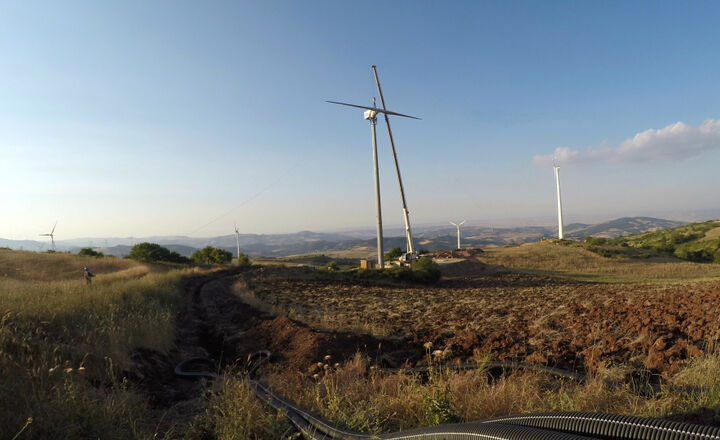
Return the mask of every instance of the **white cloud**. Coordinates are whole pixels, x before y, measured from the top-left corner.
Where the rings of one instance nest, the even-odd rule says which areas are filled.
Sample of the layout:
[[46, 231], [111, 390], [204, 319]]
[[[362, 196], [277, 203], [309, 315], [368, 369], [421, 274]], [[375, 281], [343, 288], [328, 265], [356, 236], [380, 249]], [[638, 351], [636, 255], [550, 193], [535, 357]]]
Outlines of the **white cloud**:
[[704, 152], [715, 149], [720, 149], [720, 120], [708, 119], [696, 128], [679, 121], [660, 129], [650, 129], [639, 133], [632, 137], [627, 139], [615, 147], [594, 148], [590, 147], [584, 151], [575, 150], [568, 147], [558, 147], [553, 154], [543, 156], [537, 154], [532, 161], [539, 166], [547, 166], [553, 163], [553, 157], [558, 164], [570, 164], [600, 162], [620, 163], [682, 160], [688, 157], [700, 155]]

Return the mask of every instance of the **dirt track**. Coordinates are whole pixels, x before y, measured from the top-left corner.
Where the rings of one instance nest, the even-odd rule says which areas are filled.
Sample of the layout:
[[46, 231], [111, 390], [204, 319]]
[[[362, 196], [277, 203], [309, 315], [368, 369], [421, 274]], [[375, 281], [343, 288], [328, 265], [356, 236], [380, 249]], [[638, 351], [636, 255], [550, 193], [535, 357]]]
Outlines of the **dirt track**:
[[166, 355], [146, 350], [137, 351], [133, 356], [134, 368], [126, 374], [149, 398], [165, 431], [172, 426], [186, 426], [200, 408], [200, 398], [207, 385], [205, 380], [188, 379], [174, 375], [174, 367], [183, 360], [195, 357], [207, 357], [215, 360], [219, 368], [232, 364], [243, 365], [249, 355], [259, 350], [271, 350], [277, 363], [285, 367], [308, 373], [310, 367], [329, 354], [335, 362], [341, 362], [359, 351], [366, 353], [383, 365], [396, 366], [404, 359], [422, 357], [422, 351], [410, 349], [397, 341], [386, 341], [366, 335], [315, 330], [282, 316], [276, 317], [262, 312], [244, 303], [231, 292], [231, 285], [243, 276], [233, 270], [207, 275], [188, 277], [183, 282], [182, 296], [183, 306], [177, 321], [176, 348]]

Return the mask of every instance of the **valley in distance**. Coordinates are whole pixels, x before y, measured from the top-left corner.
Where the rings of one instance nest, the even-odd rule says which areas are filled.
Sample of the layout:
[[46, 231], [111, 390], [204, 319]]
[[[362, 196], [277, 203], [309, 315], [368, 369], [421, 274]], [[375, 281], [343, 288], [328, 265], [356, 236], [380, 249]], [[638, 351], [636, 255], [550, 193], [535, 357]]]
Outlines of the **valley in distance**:
[[[239, 234], [241, 252], [252, 257], [282, 257], [301, 254], [324, 253], [351, 258], [366, 258], [374, 256], [376, 243], [374, 229], [331, 233], [304, 231], [287, 234]], [[81, 238], [68, 240], [56, 240], [57, 250], [76, 253], [82, 248], [88, 247], [107, 255], [126, 257], [133, 245], [142, 242], [156, 243], [187, 257], [202, 247], [212, 246], [236, 253], [236, 238], [234, 234], [224, 236], [201, 238], [173, 236], [130, 237], [126, 238], [108, 237]], [[462, 246], [474, 248], [534, 242], [557, 235], [557, 226], [490, 227], [467, 224], [462, 227]], [[626, 217], [596, 224], [573, 223], [564, 226], [566, 238], [582, 241], [586, 236], [611, 238], [680, 226], [686, 222], [647, 217]], [[414, 227], [415, 243], [421, 249], [432, 251], [455, 248], [457, 243], [456, 228], [449, 225]], [[48, 249], [50, 243], [40, 240], [11, 240], [0, 238], [0, 246], [18, 250], [22, 249], [33, 251]], [[385, 249], [405, 246], [405, 239], [400, 229], [386, 228]]]

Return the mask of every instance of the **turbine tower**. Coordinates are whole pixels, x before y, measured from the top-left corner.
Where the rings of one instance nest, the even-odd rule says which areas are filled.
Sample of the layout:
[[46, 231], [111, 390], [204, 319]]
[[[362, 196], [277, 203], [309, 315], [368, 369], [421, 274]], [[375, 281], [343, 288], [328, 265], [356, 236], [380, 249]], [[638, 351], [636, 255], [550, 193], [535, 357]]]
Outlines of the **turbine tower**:
[[236, 245], [237, 255], [238, 265], [240, 261], [239, 258], [240, 252], [239, 235], [239, 231], [236, 224], [235, 223], [235, 227]]
[[377, 243], [378, 259], [378, 268], [384, 268], [383, 251], [382, 220], [379, 178], [377, 152], [376, 125], [377, 121], [377, 114], [382, 113], [386, 115], [393, 115], [415, 119], [421, 119], [415, 117], [402, 114], [383, 109], [377, 108], [373, 99], [373, 107], [345, 103], [334, 101], [327, 101], [325, 102], [341, 105], [365, 109], [364, 118], [370, 122], [371, 130], [373, 159], [375, 186], [376, 216]]
[[457, 227], [457, 249], [460, 250], [461, 248], [460, 230], [460, 226], [466, 222], [466, 220], [464, 220], [457, 224], [453, 222], [451, 222], [449, 223]]
[[[407, 206], [400, 170], [389, 119], [388, 114], [384, 113], [385, 120], [395, 167], [400, 191], [405, 228], [406, 242], [406, 252], [410, 254], [414, 254], [413, 240], [412, 242], [411, 228], [409, 218], [409, 212]], [[379, 80], [375, 65], [372, 65], [371, 68], [373, 72], [380, 100], [383, 110], [386, 110], [386, 107]]]
[[558, 238], [563, 241], [563, 224], [562, 213], [561, 194], [559, 172], [560, 167], [554, 164], [553, 163], [553, 167], [556, 180], [557, 194], [558, 216]]
[[57, 219], [56, 222], [52, 229], [50, 233], [43, 234], [39, 234], [39, 236], [48, 236], [51, 238], [52, 250], [54, 251], [56, 250], [54, 240], [54, 231], [56, 227], [57, 223]]

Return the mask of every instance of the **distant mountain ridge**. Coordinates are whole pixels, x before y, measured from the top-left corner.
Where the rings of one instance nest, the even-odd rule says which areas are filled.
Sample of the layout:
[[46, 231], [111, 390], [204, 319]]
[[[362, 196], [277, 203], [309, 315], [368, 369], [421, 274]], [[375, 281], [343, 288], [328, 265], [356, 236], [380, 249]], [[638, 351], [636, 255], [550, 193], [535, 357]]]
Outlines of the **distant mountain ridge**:
[[[239, 234], [241, 252], [254, 257], [265, 256], [275, 257], [313, 253], [351, 251], [362, 254], [372, 255], [375, 251], [376, 239], [371, 231], [350, 231], [339, 233], [327, 233], [307, 231], [301, 231], [296, 233], [282, 234]], [[125, 256], [134, 244], [145, 242], [157, 243], [186, 256], [207, 245], [231, 251], [234, 255], [236, 248], [236, 235], [231, 235], [203, 238], [179, 236], [155, 236], [139, 238], [130, 237], [85, 238], [56, 241], [57, 250], [75, 252], [84, 247], [91, 247], [108, 255]], [[464, 225], [461, 229], [462, 247], [474, 247], [499, 246], [509, 244], [519, 244], [557, 236], [557, 226], [534, 226], [503, 228], [494, 228], [483, 226]], [[578, 223], [564, 225], [565, 238], [582, 240], [586, 236], [610, 238], [677, 227], [687, 223], [648, 217], [625, 217], [593, 225]], [[429, 250], [452, 249], [458, 245], [455, 226], [417, 227], [414, 236], [416, 248]], [[30, 240], [9, 240], [0, 238], [0, 247], [36, 251], [49, 249], [50, 242]], [[384, 245], [387, 249], [397, 246], [405, 248], [404, 236], [385, 236]]]

